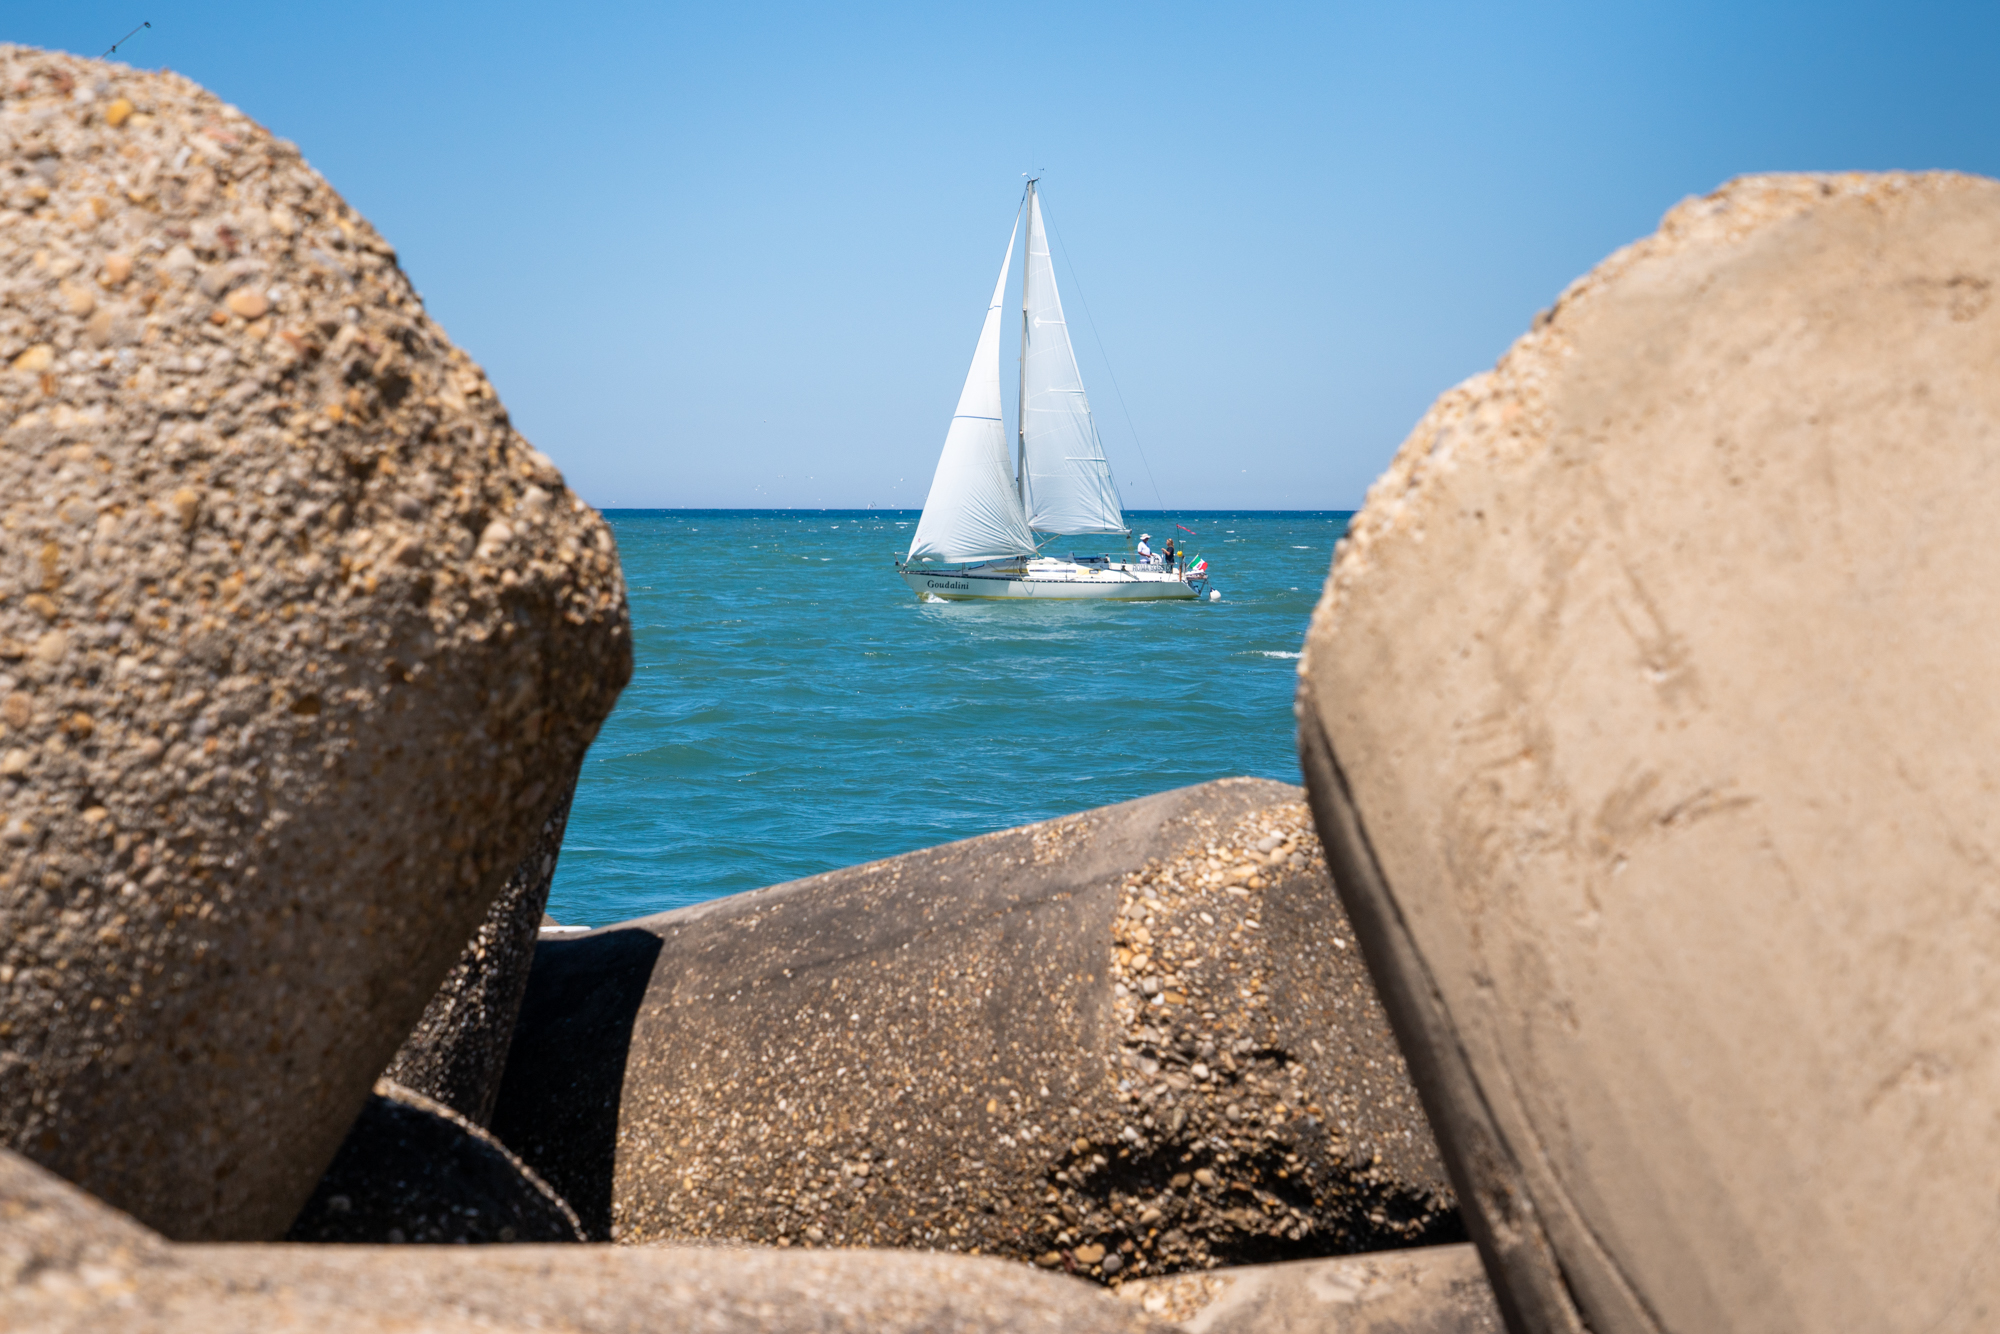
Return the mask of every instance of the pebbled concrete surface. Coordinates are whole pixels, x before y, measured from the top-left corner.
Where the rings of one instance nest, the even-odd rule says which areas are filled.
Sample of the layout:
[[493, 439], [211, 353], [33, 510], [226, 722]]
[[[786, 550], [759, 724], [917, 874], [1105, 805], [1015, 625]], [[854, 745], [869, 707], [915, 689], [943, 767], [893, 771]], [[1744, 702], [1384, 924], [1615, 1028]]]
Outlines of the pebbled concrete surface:
[[789, 1246], [874, 1245], [998, 1254], [1092, 1277], [1456, 1239], [1461, 1233], [1441, 1164], [1357, 952], [1351, 946], [1297, 787], [1234, 778], [974, 839], [541, 944], [494, 1124], [501, 1137], [567, 1196], [593, 1236], [635, 1242], [708, 1238]]
[[384, 1078], [445, 1105], [474, 1124], [484, 1126], [490, 1121], [528, 980], [574, 792], [573, 782], [558, 796], [535, 839], [384, 1074]]
[[573, 1209], [494, 1137], [449, 1108], [386, 1079], [379, 1081], [328, 1170], [286, 1235], [286, 1241], [357, 1244], [448, 1244], [578, 1242], [585, 1240]]
[[293, 1220], [388, 1062], [532, 842], [631, 670], [624, 592], [610, 531], [512, 426], [490, 383], [428, 316], [388, 244], [280, 139], [182, 77], [0, 45], [0, 1140], [180, 1239], [275, 1238]]

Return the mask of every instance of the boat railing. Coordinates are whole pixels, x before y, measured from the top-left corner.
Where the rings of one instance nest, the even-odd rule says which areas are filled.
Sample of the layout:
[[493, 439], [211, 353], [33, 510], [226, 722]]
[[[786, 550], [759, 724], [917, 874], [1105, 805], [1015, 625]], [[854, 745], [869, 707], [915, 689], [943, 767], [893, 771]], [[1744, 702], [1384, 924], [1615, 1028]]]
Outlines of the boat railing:
[[983, 571], [1019, 570], [1036, 561], [1048, 561], [1094, 568], [1123, 568], [1185, 573], [1185, 563], [1169, 564], [1156, 554], [1148, 560], [1131, 553], [1101, 554], [1071, 553], [1060, 557], [1044, 555], [1009, 561], [943, 562], [896, 560], [897, 568], [945, 573], [969, 573]]
[[[1005, 580], [1062, 579], [1061, 572], [1052, 570], [1029, 570], [1018, 567], [949, 567], [918, 564], [898, 564], [899, 572], [905, 574], [923, 574], [939, 578], [961, 578]], [[1136, 563], [1123, 563], [1116, 565], [1087, 565], [1077, 562], [1079, 573], [1087, 575], [1093, 572], [1122, 576], [1130, 580], [1137, 580], [1143, 574], [1173, 578], [1199, 591], [1207, 584], [1207, 574]]]

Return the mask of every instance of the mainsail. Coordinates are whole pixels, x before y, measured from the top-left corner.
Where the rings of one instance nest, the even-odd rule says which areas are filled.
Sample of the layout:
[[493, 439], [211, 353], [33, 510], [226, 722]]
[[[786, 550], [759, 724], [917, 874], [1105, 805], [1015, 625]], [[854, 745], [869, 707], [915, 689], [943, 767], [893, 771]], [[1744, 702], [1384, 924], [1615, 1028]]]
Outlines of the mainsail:
[[1035, 546], [1018, 493], [1003, 424], [998, 360], [1003, 296], [1019, 221], [1017, 217], [993, 297], [907, 559], [968, 562], [1034, 554]]
[[1043, 226], [1038, 197], [1031, 181], [1027, 196], [1028, 222], [1023, 299], [1023, 340], [1019, 413], [1021, 445], [1019, 492], [1029, 527], [1037, 532], [1056, 534], [1126, 534], [1116, 488], [1094, 424], [1066, 326]]

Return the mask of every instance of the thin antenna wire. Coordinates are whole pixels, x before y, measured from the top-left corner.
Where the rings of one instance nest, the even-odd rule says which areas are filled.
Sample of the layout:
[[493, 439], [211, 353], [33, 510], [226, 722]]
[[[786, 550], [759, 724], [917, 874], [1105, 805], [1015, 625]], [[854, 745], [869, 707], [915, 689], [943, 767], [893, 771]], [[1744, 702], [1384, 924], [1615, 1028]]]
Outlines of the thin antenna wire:
[[103, 53], [99, 59], [105, 59], [114, 53], [127, 41], [133, 36], [145, 29], [150, 29], [151, 25], [149, 21], [141, 24], [123, 36]]
[[1051, 231], [1064, 249], [1066, 263], [1071, 270], [1073, 287], [1083, 305], [1107, 372], [1110, 376], [1123, 413], [1126, 417], [1135, 445], [1154, 491], [1159, 508], [1164, 514], [1166, 507], [1142, 444], [1134, 421], [1122, 393], [1122, 390], [1103, 344], [1086, 296], [1082, 291], [1072, 257], [1068, 251], [1066, 243], [1061, 241], [1059, 232], [1048, 215], [1044, 214]]

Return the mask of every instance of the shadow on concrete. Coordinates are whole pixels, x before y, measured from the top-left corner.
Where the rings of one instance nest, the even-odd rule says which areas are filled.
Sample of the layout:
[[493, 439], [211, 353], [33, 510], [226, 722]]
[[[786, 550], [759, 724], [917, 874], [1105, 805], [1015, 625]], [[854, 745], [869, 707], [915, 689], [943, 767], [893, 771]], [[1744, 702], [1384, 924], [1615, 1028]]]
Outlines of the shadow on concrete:
[[663, 944], [656, 935], [641, 929], [613, 929], [572, 940], [539, 943], [491, 1123], [493, 1133], [570, 1202], [591, 1241], [610, 1240], [612, 1191], [620, 1103], [633, 1025]]

